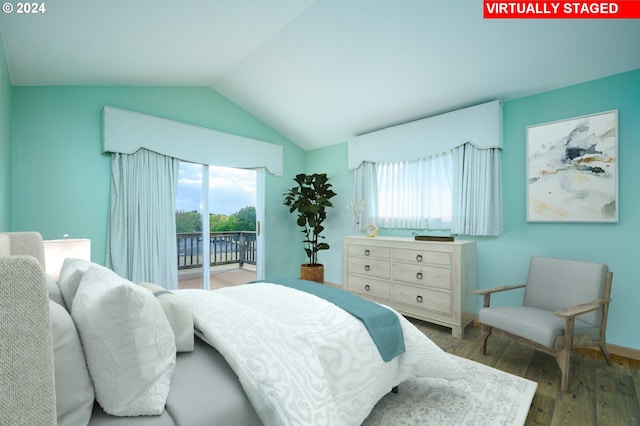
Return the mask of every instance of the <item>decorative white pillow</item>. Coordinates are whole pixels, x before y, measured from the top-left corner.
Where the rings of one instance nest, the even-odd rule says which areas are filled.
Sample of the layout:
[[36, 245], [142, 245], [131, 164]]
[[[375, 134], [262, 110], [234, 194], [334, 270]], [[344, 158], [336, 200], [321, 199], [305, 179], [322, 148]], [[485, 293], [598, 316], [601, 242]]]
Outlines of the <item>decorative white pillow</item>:
[[110, 270], [102, 266], [83, 259], [70, 258], [66, 258], [63, 263], [58, 280], [58, 285], [67, 309], [71, 313], [73, 300], [75, 296], [84, 273], [91, 267], [101, 268], [111, 272]]
[[193, 316], [187, 304], [173, 293], [158, 285], [146, 282], [142, 282], [138, 284], [152, 292], [160, 304], [172, 328], [175, 338], [177, 352], [190, 352], [194, 350], [194, 327]]
[[96, 399], [107, 414], [120, 416], [158, 415], [162, 413], [168, 396], [171, 376], [174, 370], [176, 352], [173, 332], [157, 300], [149, 291], [119, 276], [108, 269], [91, 266], [83, 275], [73, 302], [71, 314], [77, 328], [84, 348], [90, 375], [93, 380]]
[[55, 302], [66, 309], [66, 304], [65, 304], [60, 290], [56, 281], [48, 275], [46, 275], [46, 281], [49, 297], [49, 299]]
[[55, 385], [57, 420], [58, 426], [69, 426], [86, 425], [90, 421], [94, 404], [94, 389], [89, 374], [80, 340], [73, 321], [66, 309], [50, 299], [49, 304], [54, 354]]

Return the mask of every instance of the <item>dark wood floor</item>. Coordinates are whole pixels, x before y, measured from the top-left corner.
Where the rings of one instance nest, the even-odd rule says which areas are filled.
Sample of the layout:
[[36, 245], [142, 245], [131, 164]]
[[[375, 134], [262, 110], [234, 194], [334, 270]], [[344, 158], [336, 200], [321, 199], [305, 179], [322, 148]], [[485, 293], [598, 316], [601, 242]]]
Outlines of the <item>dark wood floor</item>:
[[410, 320], [422, 331], [447, 352], [470, 359], [537, 382], [538, 387], [525, 425], [565, 425], [569, 426], [610, 425], [631, 426], [640, 424], [640, 361], [613, 356], [613, 366], [608, 366], [599, 353], [588, 351], [574, 354], [572, 358], [573, 367], [570, 393], [564, 394], [560, 391], [560, 371], [553, 357], [531, 349], [519, 343], [498, 335], [493, 335], [489, 338], [486, 355], [480, 354], [480, 330], [472, 325], [466, 327], [464, 340], [451, 337], [450, 329], [411, 319]]

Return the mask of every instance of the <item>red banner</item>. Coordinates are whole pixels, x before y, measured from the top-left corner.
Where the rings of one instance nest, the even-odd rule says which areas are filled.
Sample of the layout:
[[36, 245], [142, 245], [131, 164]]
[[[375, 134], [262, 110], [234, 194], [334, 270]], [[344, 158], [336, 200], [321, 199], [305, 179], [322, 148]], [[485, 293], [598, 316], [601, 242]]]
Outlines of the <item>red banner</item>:
[[598, 1], [500, 1], [484, 0], [484, 19], [491, 19], [640, 19], [640, 0]]

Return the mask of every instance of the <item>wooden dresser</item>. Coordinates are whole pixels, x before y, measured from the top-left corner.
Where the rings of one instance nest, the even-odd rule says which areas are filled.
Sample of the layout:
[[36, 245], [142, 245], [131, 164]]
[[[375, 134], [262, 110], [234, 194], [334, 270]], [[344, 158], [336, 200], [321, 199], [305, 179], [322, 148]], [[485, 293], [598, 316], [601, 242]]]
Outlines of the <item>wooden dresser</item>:
[[374, 301], [390, 306], [404, 315], [452, 328], [452, 336], [462, 338], [465, 326], [471, 322], [474, 317], [477, 296], [472, 295], [476, 285], [476, 245], [474, 241], [435, 242], [417, 241], [407, 238], [378, 237], [374, 238], [360, 237], [348, 237], [343, 239], [343, 283], [344, 289]]

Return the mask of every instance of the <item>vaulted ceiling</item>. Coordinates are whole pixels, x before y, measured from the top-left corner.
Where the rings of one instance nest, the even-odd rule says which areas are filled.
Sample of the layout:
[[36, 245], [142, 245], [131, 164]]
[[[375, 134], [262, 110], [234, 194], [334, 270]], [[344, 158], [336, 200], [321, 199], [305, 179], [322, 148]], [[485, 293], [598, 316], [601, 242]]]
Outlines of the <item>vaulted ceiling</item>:
[[45, 3], [46, 12], [37, 14], [0, 13], [0, 27], [13, 85], [208, 85], [306, 150], [342, 142], [362, 133], [495, 99], [512, 99], [640, 68], [640, 20], [530, 20], [484, 20], [481, 0], [193, 0], [185, 1], [153, 0], [56, 0]]

